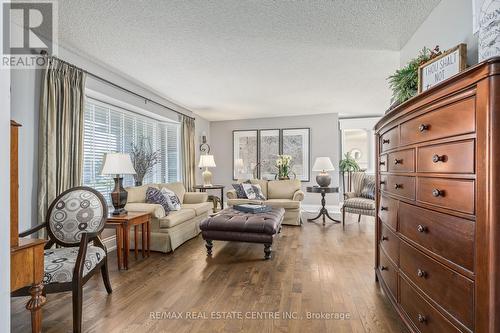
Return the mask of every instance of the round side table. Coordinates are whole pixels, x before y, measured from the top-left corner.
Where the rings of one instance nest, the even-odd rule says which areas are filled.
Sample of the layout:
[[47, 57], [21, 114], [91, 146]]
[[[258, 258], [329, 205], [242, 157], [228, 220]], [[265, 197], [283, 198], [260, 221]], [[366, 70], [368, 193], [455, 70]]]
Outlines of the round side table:
[[309, 219], [306, 220], [309, 222], [313, 222], [321, 217], [322, 217], [323, 225], [325, 225], [326, 218], [327, 218], [336, 223], [341, 223], [341, 221], [335, 219], [330, 216], [327, 209], [325, 208], [326, 202], [325, 197], [326, 193], [338, 193], [340, 188], [336, 187], [326, 187], [312, 186], [306, 188], [306, 191], [310, 193], [320, 193], [322, 198], [321, 199], [321, 203], [322, 207], [319, 213], [316, 217]]

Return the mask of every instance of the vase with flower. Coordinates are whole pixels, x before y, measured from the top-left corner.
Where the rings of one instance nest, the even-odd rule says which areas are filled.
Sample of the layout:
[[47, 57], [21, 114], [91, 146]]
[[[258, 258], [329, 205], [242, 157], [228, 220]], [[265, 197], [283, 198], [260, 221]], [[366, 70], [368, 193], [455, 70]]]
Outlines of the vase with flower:
[[276, 167], [278, 168], [278, 172], [277, 177], [280, 180], [289, 180], [292, 172], [291, 173], [291, 168], [292, 156], [288, 155], [278, 155], [278, 157], [276, 161]]

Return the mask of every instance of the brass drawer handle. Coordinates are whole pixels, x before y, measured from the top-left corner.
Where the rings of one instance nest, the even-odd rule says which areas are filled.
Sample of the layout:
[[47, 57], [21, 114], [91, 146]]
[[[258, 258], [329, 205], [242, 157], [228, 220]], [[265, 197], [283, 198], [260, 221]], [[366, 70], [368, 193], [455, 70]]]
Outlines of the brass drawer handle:
[[444, 191], [437, 189], [433, 189], [432, 191], [432, 195], [435, 197], [444, 196]]
[[390, 143], [390, 139], [383, 139], [382, 142], [384, 144], [389, 144]]
[[381, 165], [385, 165], [386, 164], [385, 161], [380, 161], [379, 165], [380, 164]]
[[423, 278], [424, 278], [428, 275], [427, 274], [424, 270], [420, 269], [418, 269], [417, 272], [417, 276]]
[[441, 162], [445, 162], [446, 156], [447, 155], [439, 155], [435, 154], [434, 156], [433, 154], [432, 161], [435, 163]]
[[381, 239], [383, 241], [388, 241], [388, 237], [386, 236], [382, 236]]
[[388, 270], [388, 267], [386, 266], [381, 266], [380, 269], [382, 271]]
[[394, 187], [395, 189], [399, 189], [403, 188], [403, 184], [395, 184]]
[[403, 162], [403, 159], [395, 159], [394, 162], [395, 165], [400, 164], [404, 163]]
[[382, 211], [388, 211], [388, 207], [384, 206], [381, 206], [380, 209]]
[[427, 320], [426, 316], [422, 315], [423, 314], [418, 314], [418, 321], [421, 323], [426, 323], [427, 321]]
[[423, 132], [429, 129], [429, 125], [427, 124], [420, 124], [418, 129], [419, 129], [420, 132]]
[[423, 233], [427, 231], [427, 227], [426, 227], [422, 225], [418, 225], [417, 227], [417, 231], [421, 233]]

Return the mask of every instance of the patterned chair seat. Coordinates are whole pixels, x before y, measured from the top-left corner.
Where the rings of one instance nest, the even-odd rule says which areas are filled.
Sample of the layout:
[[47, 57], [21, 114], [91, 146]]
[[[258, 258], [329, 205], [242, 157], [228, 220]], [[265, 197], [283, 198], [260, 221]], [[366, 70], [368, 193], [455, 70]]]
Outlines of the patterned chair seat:
[[357, 197], [353, 198], [350, 198], [345, 200], [344, 205], [344, 207], [348, 209], [351, 208], [358, 210], [375, 210], [375, 202], [374, 200], [361, 197]]
[[[53, 282], [61, 283], [70, 282], [72, 281], [74, 269], [78, 255], [79, 247], [72, 247], [68, 248], [58, 248], [48, 249], [44, 251], [44, 261], [45, 271], [43, 281], [44, 284], [55, 283]], [[104, 250], [100, 248], [89, 244], [84, 262], [83, 276], [84, 276], [95, 267], [98, 263], [102, 261], [106, 254]]]

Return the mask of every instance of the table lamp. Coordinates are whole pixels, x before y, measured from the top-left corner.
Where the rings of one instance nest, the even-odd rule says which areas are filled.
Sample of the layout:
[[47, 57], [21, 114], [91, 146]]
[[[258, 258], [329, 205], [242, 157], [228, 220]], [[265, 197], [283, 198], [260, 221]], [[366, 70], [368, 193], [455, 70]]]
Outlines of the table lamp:
[[316, 177], [317, 184], [321, 187], [327, 187], [330, 185], [331, 181], [331, 176], [326, 172], [335, 170], [331, 161], [329, 157], [317, 157], [313, 166], [312, 171], [319, 172], [319, 173]]
[[203, 180], [203, 186], [207, 187], [212, 186], [212, 173], [207, 169], [210, 167], [216, 167], [216, 166], [213, 155], [201, 155], [198, 167], [203, 168], [204, 166], [205, 170], [202, 174]]
[[123, 178], [119, 175], [130, 174], [136, 174], [130, 156], [124, 153], [107, 153], [104, 158], [103, 166], [101, 172], [102, 175], [115, 175], [114, 178], [115, 186], [113, 190], [110, 194], [114, 208], [113, 215], [125, 215], [128, 213], [124, 208], [127, 202], [128, 193], [123, 187]]

